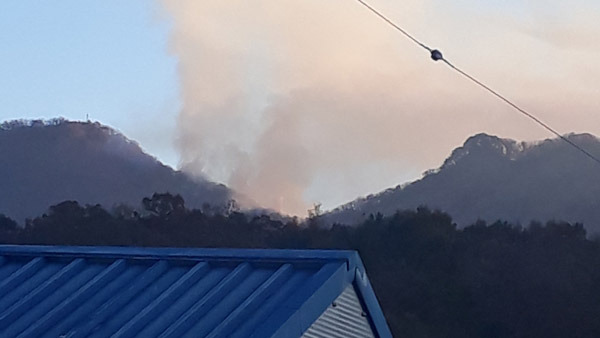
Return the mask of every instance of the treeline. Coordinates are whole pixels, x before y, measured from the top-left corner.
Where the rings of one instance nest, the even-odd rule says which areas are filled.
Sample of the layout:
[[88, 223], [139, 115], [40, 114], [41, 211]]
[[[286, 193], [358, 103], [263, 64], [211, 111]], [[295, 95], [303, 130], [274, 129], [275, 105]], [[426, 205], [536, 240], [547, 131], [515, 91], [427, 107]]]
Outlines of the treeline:
[[4, 217], [0, 217], [0, 238], [3, 243], [28, 244], [162, 246], [185, 247], [310, 248], [354, 249], [359, 251], [394, 335], [403, 337], [600, 337], [600, 242], [587, 238], [583, 225], [551, 222], [545, 224], [533, 223], [526, 227], [499, 222], [493, 224], [477, 223], [459, 230], [447, 214], [422, 208], [412, 211], [399, 212], [389, 217], [374, 215], [358, 227], [341, 226], [323, 227], [316, 215], [300, 225], [296, 219], [284, 220], [269, 216], [253, 216], [238, 212], [232, 207], [216, 211], [208, 207], [201, 210], [187, 210], [181, 197], [156, 193], [152, 198], [144, 198], [142, 211], [122, 206], [109, 212], [100, 206], [82, 206], [71, 200], [51, 207], [46, 214], [31, 220], [23, 227]]

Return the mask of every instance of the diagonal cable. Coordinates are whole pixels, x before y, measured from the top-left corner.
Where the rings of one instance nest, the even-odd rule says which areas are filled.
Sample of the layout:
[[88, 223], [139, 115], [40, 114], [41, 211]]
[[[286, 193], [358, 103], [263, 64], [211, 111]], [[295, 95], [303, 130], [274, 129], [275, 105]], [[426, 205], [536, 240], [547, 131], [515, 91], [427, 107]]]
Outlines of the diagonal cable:
[[383, 20], [400, 32], [415, 43], [425, 49], [431, 52], [433, 50], [418, 40], [406, 31], [400, 27], [380, 12], [374, 8], [364, 1], [362, 0], [356, 0], [360, 3], [381, 19]]
[[507, 98], [483, 83], [478, 79], [457, 67], [443, 57], [441, 52], [435, 49], [429, 47], [417, 39], [384, 15], [363, 0], [356, 0], [361, 4], [381, 19], [397, 30], [416, 44], [427, 50], [431, 53], [431, 58], [435, 61], [442, 61], [452, 69], [492, 94], [519, 112], [524, 115], [576, 149], [586, 156], [599, 164], [600, 164], [600, 159], [599, 159], [583, 148], [558, 132], [547, 124], [542, 121], [531, 113], [520, 107]]
[[557, 131], [524, 109], [521, 108], [517, 105], [505, 97], [481, 82], [475, 78], [464, 71], [455, 66], [451, 63], [445, 59], [440, 59], [445, 63], [454, 70], [460, 74], [483, 88], [513, 108], [529, 118], [564, 141], [572, 146], [594, 161], [600, 164], [600, 159], [599, 159], [566, 137], [557, 132]]

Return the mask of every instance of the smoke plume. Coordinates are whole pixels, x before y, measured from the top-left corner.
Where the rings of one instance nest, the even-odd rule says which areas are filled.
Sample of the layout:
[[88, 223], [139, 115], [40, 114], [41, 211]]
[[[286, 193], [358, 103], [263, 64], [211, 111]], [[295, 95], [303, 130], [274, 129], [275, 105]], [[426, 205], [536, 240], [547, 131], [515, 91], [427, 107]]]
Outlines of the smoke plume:
[[[354, 1], [330, 0], [180, 0], [162, 2], [173, 19], [171, 48], [179, 60], [182, 107], [178, 123], [182, 170], [226, 183], [258, 204], [288, 213], [304, 215], [310, 203], [321, 201], [329, 206], [415, 178], [424, 170], [440, 165], [447, 154], [471, 134], [483, 131], [521, 139], [534, 139], [549, 135], [439, 64], [434, 64], [425, 52], [392, 30]], [[572, 64], [562, 66], [557, 60], [565, 55], [551, 56], [534, 66], [523, 65], [539, 57], [540, 50], [555, 53], [558, 47], [534, 36], [542, 33], [517, 23], [512, 30], [497, 31], [499, 25], [515, 21], [479, 13], [479, 21], [461, 18], [435, 1], [410, 0], [397, 2], [378, 0], [373, 4], [459, 64], [497, 85], [500, 91], [533, 108], [541, 108], [540, 117], [563, 131], [590, 131], [587, 121], [598, 98], [582, 81], [564, 88], [546, 84], [553, 78], [539, 74], [544, 65], [573, 73]], [[557, 111], [567, 106], [579, 115], [581, 123], [564, 123]], [[566, 104], [559, 97], [576, 92], [581, 99], [576, 107]], [[521, 43], [539, 50], [517, 54], [512, 51]], [[498, 48], [490, 40], [504, 43]]]

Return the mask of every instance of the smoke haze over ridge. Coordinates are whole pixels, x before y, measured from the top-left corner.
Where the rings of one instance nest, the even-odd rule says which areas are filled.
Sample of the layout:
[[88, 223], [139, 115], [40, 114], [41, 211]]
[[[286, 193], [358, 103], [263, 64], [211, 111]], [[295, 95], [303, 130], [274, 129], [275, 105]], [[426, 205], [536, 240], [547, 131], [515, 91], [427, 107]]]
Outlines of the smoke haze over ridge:
[[[440, 65], [430, 62], [428, 55], [400, 36], [353, 1], [319, 0], [189, 1], [162, 1], [173, 20], [171, 50], [179, 59], [182, 107], [178, 123], [182, 170], [224, 182], [260, 205], [303, 216], [310, 203], [320, 201], [329, 207], [416, 177], [425, 169], [439, 166], [448, 153], [469, 135], [483, 131], [523, 140], [540, 139], [549, 135]], [[522, 104], [561, 132], [584, 131], [600, 134], [600, 127], [595, 117], [600, 101], [593, 74], [600, 74], [600, 67], [588, 61], [600, 53], [598, 45], [581, 48], [600, 28], [593, 20], [599, 16], [583, 10], [594, 4], [580, 0], [570, 9], [561, 9], [551, 0], [542, 10], [530, 1], [507, 13], [476, 6], [468, 13], [458, 13], [444, 2], [411, 0], [396, 3], [380, 0], [372, 3], [430, 45], [441, 49], [448, 58]]]

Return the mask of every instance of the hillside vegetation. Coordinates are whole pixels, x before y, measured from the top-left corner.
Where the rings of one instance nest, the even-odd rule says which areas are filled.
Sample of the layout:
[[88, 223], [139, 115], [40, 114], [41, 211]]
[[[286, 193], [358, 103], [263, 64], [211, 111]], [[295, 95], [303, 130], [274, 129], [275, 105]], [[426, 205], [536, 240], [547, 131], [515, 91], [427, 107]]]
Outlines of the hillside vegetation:
[[117, 204], [137, 205], [142, 198], [150, 195], [157, 191], [168, 191], [175, 194], [181, 194], [191, 206], [200, 208], [205, 202], [213, 205], [226, 204], [232, 192], [224, 186], [213, 183], [203, 179], [194, 179], [161, 163], [151, 156], [143, 152], [139, 145], [112, 129], [97, 123], [70, 122], [60, 119], [47, 121], [11, 121], [0, 124], [0, 179], [0, 211], [21, 223], [28, 217], [34, 217], [45, 211], [48, 206], [67, 200], [76, 200], [82, 203], [95, 204], [99, 203], [109, 208]]
[[0, 217], [0, 238], [2, 243], [69, 245], [107, 245], [197, 247], [272, 248], [327, 248], [354, 249], [359, 251], [388, 321], [396, 337], [600, 337], [600, 322], [597, 318], [600, 308], [600, 242], [587, 238], [582, 224], [554, 223], [533, 223], [524, 228], [506, 223], [487, 224], [480, 222], [459, 229], [447, 214], [423, 208], [411, 211], [398, 212], [390, 216], [371, 215], [357, 227], [336, 226], [326, 229], [318, 224], [320, 219], [316, 216], [302, 225], [293, 220], [284, 222], [268, 216], [250, 216], [233, 210], [191, 210], [186, 208], [182, 197], [168, 194], [157, 194], [143, 200], [144, 209], [138, 211], [122, 207], [119, 214], [109, 213], [98, 205], [82, 206], [71, 200], [50, 207], [46, 214], [30, 221], [25, 228], [20, 228], [8, 218]]
[[[450, 213], [461, 228], [481, 219], [491, 223], [501, 219], [516, 223], [528, 224], [531, 220], [559, 220], [584, 223], [589, 233], [600, 232], [600, 165], [583, 155], [561, 139], [550, 139], [535, 143], [526, 143], [484, 134], [479, 134], [469, 138], [462, 147], [456, 148], [439, 169], [428, 171], [421, 180], [347, 203], [326, 215], [329, 223], [355, 224], [364, 221], [370, 214], [379, 212], [385, 215], [391, 215], [399, 209], [414, 209], [422, 204]], [[565, 137], [600, 158], [600, 140], [590, 134], [573, 134]]]

